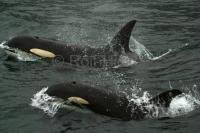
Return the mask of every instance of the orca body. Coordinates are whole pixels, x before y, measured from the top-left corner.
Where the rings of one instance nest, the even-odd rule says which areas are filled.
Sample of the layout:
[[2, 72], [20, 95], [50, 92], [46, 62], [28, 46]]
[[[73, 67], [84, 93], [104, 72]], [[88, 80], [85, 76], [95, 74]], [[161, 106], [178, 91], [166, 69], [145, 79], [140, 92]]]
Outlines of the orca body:
[[[108, 89], [96, 88], [82, 84], [74, 82], [64, 82], [66, 83], [57, 84], [50, 87], [48, 89], [45, 93], [49, 95], [49, 96], [53, 96], [61, 99], [70, 101], [71, 103], [75, 103], [75, 105], [80, 105], [84, 106], [93, 111], [97, 113], [116, 118], [119, 118], [125, 120], [129, 120], [133, 119], [138, 120], [142, 119], [149, 113], [147, 109], [146, 108], [146, 103], [139, 106], [133, 102], [130, 102], [127, 98], [127, 97], [124, 93], [116, 92], [112, 92], [112, 91]], [[160, 94], [149, 100], [149, 104], [156, 104], [157, 106], [164, 107], [168, 107], [173, 98], [178, 95], [182, 93], [181, 91], [177, 90], [170, 90]]]
[[58, 57], [62, 61], [73, 64], [77, 65], [81, 65], [101, 68], [102, 67], [112, 67], [116, 66], [120, 64], [119, 57], [122, 53], [124, 53], [130, 58], [137, 62], [140, 61], [139, 56], [135, 53], [130, 50], [129, 45], [129, 41], [131, 34], [133, 28], [134, 28], [136, 22], [137, 21], [133, 20], [125, 24], [119, 32], [115, 35], [110, 44], [102, 48], [82, 47], [75, 45], [70, 45], [53, 40], [52, 40], [45, 38], [34, 36], [18, 36], [13, 38], [9, 40], [5, 43], [3, 45], [7, 47], [3, 48], [6, 50], [9, 55], [15, 55], [16, 49], [36, 56], [42, 58], [55, 59]]

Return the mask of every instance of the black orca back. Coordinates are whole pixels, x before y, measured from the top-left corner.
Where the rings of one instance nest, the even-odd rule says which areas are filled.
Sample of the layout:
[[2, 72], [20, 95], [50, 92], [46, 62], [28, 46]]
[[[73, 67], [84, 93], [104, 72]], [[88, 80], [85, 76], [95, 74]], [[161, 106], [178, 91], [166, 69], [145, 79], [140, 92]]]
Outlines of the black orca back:
[[85, 85], [74, 82], [64, 82], [66, 83], [57, 84], [50, 87], [48, 89], [46, 92], [48, 95], [53, 96], [67, 100], [70, 97], [79, 97], [89, 102], [89, 103], [90, 104], [85, 106], [95, 112], [117, 118], [126, 119], [130, 119], [131, 117], [131, 112], [130, 114], [131, 109], [129, 108], [127, 108], [129, 103], [124, 93], [116, 93], [110, 90], [108, 90], [100, 88], [94, 88], [90, 86]]

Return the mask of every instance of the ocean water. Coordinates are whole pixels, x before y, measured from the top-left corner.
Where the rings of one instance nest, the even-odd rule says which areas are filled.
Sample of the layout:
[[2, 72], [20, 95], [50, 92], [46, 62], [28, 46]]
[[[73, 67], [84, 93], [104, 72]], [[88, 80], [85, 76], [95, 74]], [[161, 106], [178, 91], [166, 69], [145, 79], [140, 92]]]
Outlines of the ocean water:
[[[200, 114], [199, 110], [200, 104], [200, 43], [200, 0], [156, 0], [154, 1], [146, 0], [59, 0], [55, 1], [51, 0], [0, 0], [0, 43], [18, 35], [35, 35], [54, 39], [74, 45], [98, 47], [104, 46], [108, 44], [116, 32], [127, 22], [134, 19], [137, 20], [130, 42], [131, 47], [137, 46], [140, 51], [146, 52], [151, 61], [147, 61], [139, 63], [133, 63], [127, 67], [121, 67], [110, 69], [96, 69], [84, 67], [75, 67], [70, 65], [66, 65], [58, 61], [47, 62], [43, 61], [18, 61], [8, 59], [4, 51], [0, 49], [0, 131], [2, 133], [45, 133], [63, 133], [67, 132], [86, 133], [94, 132], [97, 133], [104, 132], [127, 133], [131, 132], [138, 133], [143, 132], [154, 133], [158, 132], [167, 133], [171, 132], [178, 133], [185, 133], [189, 132], [198, 133], [200, 124]], [[57, 101], [52, 103], [47, 103], [48, 96], [43, 95], [43, 91], [53, 84], [74, 80], [86, 84], [94, 86], [102, 86], [102, 88], [111, 88], [118, 91], [124, 91], [136, 100], [147, 99], [147, 95], [151, 97], [161, 92], [171, 89], [178, 89], [184, 92], [184, 95], [175, 98], [172, 102], [168, 111], [164, 112], [164, 117], [157, 116], [140, 120], [123, 121], [94, 113], [90, 111], [70, 107], [60, 108], [61, 104]]]

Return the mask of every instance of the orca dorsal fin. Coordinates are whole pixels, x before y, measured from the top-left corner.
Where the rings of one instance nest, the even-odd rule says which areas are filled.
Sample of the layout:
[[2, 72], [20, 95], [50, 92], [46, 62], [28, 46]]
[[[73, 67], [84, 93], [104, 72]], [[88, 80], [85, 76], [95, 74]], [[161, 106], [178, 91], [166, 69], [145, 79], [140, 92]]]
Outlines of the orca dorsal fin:
[[174, 90], [170, 90], [163, 92], [151, 99], [148, 101], [152, 104], [156, 104], [154, 105], [165, 107], [169, 107], [170, 103], [171, 103], [172, 99], [178, 95], [182, 94], [183, 93], [179, 90], [173, 89]]
[[131, 21], [130, 21], [122, 27], [118, 33], [114, 36], [111, 42], [111, 43], [113, 46], [114, 51], [121, 52], [121, 48], [124, 48], [125, 52], [129, 52], [130, 50], [129, 46], [129, 42], [132, 30], [135, 25], [136, 21], [137, 20], [133, 20]]

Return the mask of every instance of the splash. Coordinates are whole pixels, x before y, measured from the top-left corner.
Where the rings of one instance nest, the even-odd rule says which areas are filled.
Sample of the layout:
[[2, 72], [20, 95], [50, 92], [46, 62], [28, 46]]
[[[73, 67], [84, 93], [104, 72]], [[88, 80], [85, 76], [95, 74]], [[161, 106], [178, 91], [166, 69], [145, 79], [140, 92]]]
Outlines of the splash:
[[[137, 106], [141, 107], [140, 109], [145, 112], [148, 112], [146, 116], [146, 118], [158, 118], [167, 117], [171, 117], [171, 118], [184, 115], [189, 113], [193, 111], [198, 108], [199, 108], [200, 104], [199, 95], [197, 97], [197, 91], [194, 96], [191, 92], [190, 92], [186, 94], [186, 93], [181, 94], [181, 95], [175, 97], [171, 102], [169, 107], [167, 108], [163, 107], [159, 107], [153, 104], [150, 104], [149, 101], [152, 97], [153, 98], [149, 92], [145, 91], [143, 92], [142, 96], [137, 95], [143, 90], [141, 88], [136, 91], [136, 89], [137, 88], [133, 87], [133, 94], [130, 96], [128, 98], [130, 102], [134, 102]], [[133, 110], [134, 112], [134, 107]]]
[[131, 35], [131, 38], [130, 38], [132, 42], [131, 44], [130, 42], [130, 46], [131, 50], [135, 52], [140, 58], [141, 59], [145, 61], [148, 60], [157, 60], [169, 54], [169, 52], [170, 54], [172, 50], [170, 49], [165, 53], [159, 56], [155, 57], [144, 45], [139, 42], [133, 37]]
[[54, 117], [54, 116], [58, 111], [61, 108], [63, 108], [69, 111], [69, 112], [74, 111], [80, 112], [83, 113], [90, 113], [90, 111], [83, 108], [81, 108], [74, 106], [70, 105], [69, 101], [65, 101], [61, 99], [52, 97], [45, 93], [47, 91], [48, 87], [44, 88], [41, 89], [43, 90], [41, 90], [34, 95], [32, 99], [31, 97], [31, 106], [38, 108], [42, 110], [49, 116]]
[[115, 68], [124, 67], [130, 66], [134, 64], [135, 64], [139, 63], [135, 61], [127, 56], [121, 55], [119, 58], [119, 60], [121, 64], [117, 66], [113, 67]]
[[167, 52], [159, 56], [151, 58], [150, 60], [157, 60], [167, 55], [172, 52], [172, 49], [169, 49]]
[[0, 43], [0, 47], [1, 49], [8, 48], [10, 48], [8, 46], [4, 45], [7, 41], [4, 41]]
[[196, 109], [200, 105], [200, 101], [194, 97], [189, 94], [183, 94], [183, 95], [175, 97], [172, 101], [169, 108], [168, 112], [166, 114], [172, 117], [181, 116], [179, 115], [184, 115]]
[[20, 61], [26, 61], [24, 62], [29, 61], [36, 61], [40, 59], [41, 59], [41, 58], [32, 54], [27, 53], [22, 51], [18, 49], [14, 49], [13, 48], [14, 52], [6, 51], [7, 54], [15, 58]]
[[61, 100], [54, 98], [51, 97], [46, 94], [45, 93], [48, 88], [43, 88], [42, 90], [35, 94], [33, 98], [31, 98], [32, 101], [31, 106], [38, 108], [42, 110], [50, 116], [53, 117], [62, 105], [63, 104], [63, 100]]
[[22, 51], [18, 49], [11, 48], [6, 45], [3, 45], [7, 42], [5, 41], [4, 41], [0, 44], [0, 48], [5, 50], [5, 51], [8, 55], [13, 57], [20, 61], [36, 61], [40, 59], [41, 59], [41, 58], [32, 54], [25, 52]]

